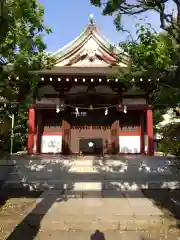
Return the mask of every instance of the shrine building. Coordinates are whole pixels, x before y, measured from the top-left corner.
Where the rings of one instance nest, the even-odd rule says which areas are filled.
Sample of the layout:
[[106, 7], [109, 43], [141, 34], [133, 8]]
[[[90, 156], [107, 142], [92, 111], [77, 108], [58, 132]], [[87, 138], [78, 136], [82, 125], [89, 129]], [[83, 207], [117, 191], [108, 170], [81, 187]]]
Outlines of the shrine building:
[[147, 92], [140, 88], [126, 89], [123, 81], [112, 77], [119, 71], [123, 71], [128, 65], [128, 55], [123, 52], [119, 47], [114, 47], [101, 33], [91, 17], [90, 22], [78, 37], [63, 48], [52, 54], [56, 61], [54, 67], [50, 69], [45, 69], [38, 72], [40, 80], [38, 88], [38, 96], [29, 110], [28, 121], [28, 154], [52, 153], [73, 154], [100, 154], [104, 153], [111, 154], [141, 154], [154, 155], [153, 124], [152, 109], [149, 101]]

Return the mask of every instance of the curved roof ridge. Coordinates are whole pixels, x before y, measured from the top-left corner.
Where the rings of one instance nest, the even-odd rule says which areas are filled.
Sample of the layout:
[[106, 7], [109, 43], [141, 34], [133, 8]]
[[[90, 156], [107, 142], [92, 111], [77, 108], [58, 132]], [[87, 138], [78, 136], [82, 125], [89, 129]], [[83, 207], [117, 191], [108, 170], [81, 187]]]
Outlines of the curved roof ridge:
[[97, 33], [98, 31], [99, 36], [101, 36], [101, 38], [105, 41], [103, 42], [107, 42], [111, 47], [111, 45], [115, 47], [115, 49], [116, 49], [121, 53], [123, 53], [128, 56], [128, 54], [121, 49], [123, 48], [121, 48], [117, 45], [116, 44], [112, 44], [112, 42], [101, 32], [99, 28], [97, 28]]
[[65, 50], [77, 41], [84, 36], [87, 31], [88, 27], [88, 25], [83, 29], [85, 30], [81, 31], [80, 35], [79, 35], [64, 46], [60, 48], [55, 52], [50, 55], [53, 56]]
[[71, 55], [72, 52], [80, 48], [90, 37], [94, 38], [104, 50], [112, 54], [118, 58], [118, 57], [121, 53], [124, 57], [128, 57], [128, 54], [125, 52], [118, 46], [114, 44], [107, 38], [102, 34], [99, 28], [96, 24], [92, 23], [89, 23], [84, 29], [75, 39], [71, 41], [63, 47], [51, 54], [52, 57], [56, 57], [56, 60], [61, 59], [63, 59], [70, 55]]
[[[75, 48], [69, 49], [71, 45], [69, 45], [69, 47], [59, 52], [59, 54], [64, 53], [64, 54], [60, 55], [59, 58], [61, 58], [63, 60], [65, 58], [70, 56], [75, 52], [79, 51], [84, 44], [85, 44], [87, 43], [91, 36], [90, 34], [86, 35], [85, 35], [84, 39], [77, 44], [78, 45], [73, 47]], [[63, 53], [65, 52], [62, 52], [66, 50], [67, 49], [67, 52]], [[77, 41], [79, 40], [78, 38]], [[57, 59], [58, 61], [58, 58]]]

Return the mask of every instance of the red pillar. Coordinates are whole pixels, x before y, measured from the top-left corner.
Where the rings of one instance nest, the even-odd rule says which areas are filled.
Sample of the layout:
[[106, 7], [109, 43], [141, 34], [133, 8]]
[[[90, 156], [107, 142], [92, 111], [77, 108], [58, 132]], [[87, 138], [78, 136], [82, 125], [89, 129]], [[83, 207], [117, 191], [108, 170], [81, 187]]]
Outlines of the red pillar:
[[33, 154], [34, 141], [35, 127], [35, 110], [34, 108], [30, 108], [29, 110], [28, 119], [28, 152], [29, 154]]
[[41, 112], [38, 112], [37, 118], [37, 122], [36, 135], [36, 154], [40, 154], [41, 150], [41, 129], [42, 123], [41, 123], [42, 121]]
[[143, 111], [140, 116], [140, 151], [143, 155], [145, 153], [145, 149], [144, 136], [144, 111]]
[[146, 121], [147, 128], [147, 132], [146, 130], [147, 134], [148, 142], [147, 155], [152, 156], [154, 155], [154, 141], [153, 126], [153, 116], [152, 109], [153, 108], [149, 107], [146, 112], [147, 118], [147, 123]]

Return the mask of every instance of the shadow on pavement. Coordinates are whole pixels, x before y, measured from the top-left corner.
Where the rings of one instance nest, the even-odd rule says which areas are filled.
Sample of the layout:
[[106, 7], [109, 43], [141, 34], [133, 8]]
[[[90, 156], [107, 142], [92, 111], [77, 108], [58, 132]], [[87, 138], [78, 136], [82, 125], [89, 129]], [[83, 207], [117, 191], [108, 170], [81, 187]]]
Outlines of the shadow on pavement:
[[106, 240], [105, 237], [104, 233], [99, 230], [97, 230], [91, 235], [90, 240]]
[[169, 226], [170, 229], [174, 229], [172, 228], [179, 229], [180, 231], [180, 189], [147, 189], [143, 189], [142, 192], [144, 195], [146, 197], [153, 200], [154, 204], [158, 207], [163, 210], [163, 211], [166, 215], [167, 216], [176, 220], [177, 223], [174, 225]]

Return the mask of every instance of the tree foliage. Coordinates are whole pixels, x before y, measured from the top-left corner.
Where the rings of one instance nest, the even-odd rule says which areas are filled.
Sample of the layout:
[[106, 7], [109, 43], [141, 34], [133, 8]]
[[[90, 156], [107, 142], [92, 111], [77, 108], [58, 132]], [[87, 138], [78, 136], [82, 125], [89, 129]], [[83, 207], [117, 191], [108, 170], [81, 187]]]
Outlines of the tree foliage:
[[124, 43], [120, 44], [129, 55], [130, 59], [129, 68], [126, 73], [121, 74], [123, 78], [128, 80], [126, 81], [132, 85], [132, 77], [139, 78], [135, 84], [142, 87], [144, 86], [140, 81], [141, 76], [145, 82], [147, 88], [147, 82], [151, 80], [151, 84], [149, 84], [149, 92], [153, 91], [153, 95], [156, 101], [159, 100], [159, 104], [175, 105], [179, 102], [180, 74], [180, 44], [179, 46], [180, 38], [180, 0], [173, 0], [175, 6], [177, 11], [167, 12], [167, 5], [172, 1], [164, 0], [160, 0], [156, 1], [152, 0], [138, 0], [134, 1], [114, 0], [91, 0], [91, 3], [99, 7], [103, 7], [103, 15], [113, 15], [114, 13], [115, 18], [114, 22], [118, 30], [123, 30], [123, 26], [121, 24], [123, 15], [137, 15], [143, 12], [150, 11], [154, 11], [158, 13], [161, 26], [164, 32], [159, 34], [154, 31], [148, 23], [147, 25], [141, 24], [137, 24], [137, 39], [128, 38]]
[[0, 77], [1, 95], [9, 100], [9, 102], [15, 102], [19, 103], [24, 102], [27, 95], [35, 84], [37, 80], [30, 72], [46, 67], [51, 63], [51, 59], [45, 53], [46, 46], [42, 38], [45, 33], [49, 33], [52, 31], [50, 29], [45, 27], [43, 18], [44, 12], [42, 6], [38, 4], [36, 0], [6, 0], [1, 2], [1, 16], [0, 27], [3, 31], [0, 31]]
[[166, 114], [167, 110], [166, 108], [154, 108], [153, 111], [153, 116], [154, 130], [154, 134], [159, 133], [159, 131], [158, 124], [164, 120], [164, 114]]
[[121, 78], [128, 83], [131, 87], [134, 85], [141, 88], [145, 89], [151, 94], [152, 104], [169, 107], [175, 107], [179, 101], [180, 96], [180, 92], [176, 78], [173, 77], [175, 72], [173, 65], [175, 61], [176, 55], [176, 51], [177, 47], [173, 40], [169, 35], [163, 33], [157, 33], [151, 28], [150, 24], [146, 24], [142, 23], [136, 25], [137, 29], [137, 38], [133, 39], [132, 37], [127, 39], [125, 42], [120, 43], [120, 47], [129, 55], [129, 60], [128, 67], [123, 73], [122, 71], [119, 73]]
[[180, 124], [178, 123], [172, 123], [165, 125], [161, 130], [162, 140], [161, 138], [160, 145], [160, 149], [166, 154], [170, 153], [171, 154], [175, 156], [179, 159], [180, 159]]
[[[51, 33], [51, 30], [45, 26], [43, 17], [44, 15], [44, 8], [35, 0], [5, 0], [0, 2], [0, 78], [0, 96], [7, 100], [7, 104], [1, 107], [0, 123], [7, 125], [4, 120], [13, 113], [16, 115], [16, 120], [22, 122], [23, 124], [28, 106], [32, 101], [33, 92], [37, 85], [39, 80], [34, 72], [43, 68], [47, 68], [51, 67], [53, 63], [53, 59], [51, 58], [45, 53], [46, 45], [43, 40], [43, 35]], [[10, 133], [7, 129], [6, 133]], [[26, 102], [26, 107], [23, 106]], [[19, 116], [17, 116], [19, 112]]]
[[11, 127], [10, 119], [6, 116], [4, 114], [3, 118], [1, 115], [0, 122], [0, 158], [5, 152], [9, 152], [10, 144], [9, 138], [10, 134], [10, 125]]
[[[121, 20], [123, 15], [135, 15], [140, 14], [144, 12], [150, 11], [154, 11], [158, 13], [161, 26], [161, 28], [169, 33], [173, 38], [177, 40], [179, 38], [180, 10], [180, 1], [178, 0], [133, 0], [135, 1], [127, 0], [90, 0], [92, 4], [98, 7], [102, 7], [103, 9], [103, 15], [115, 15], [114, 21], [118, 29], [121, 29], [122, 25], [121, 24]], [[167, 6], [173, 2], [177, 11], [167, 11]]]

